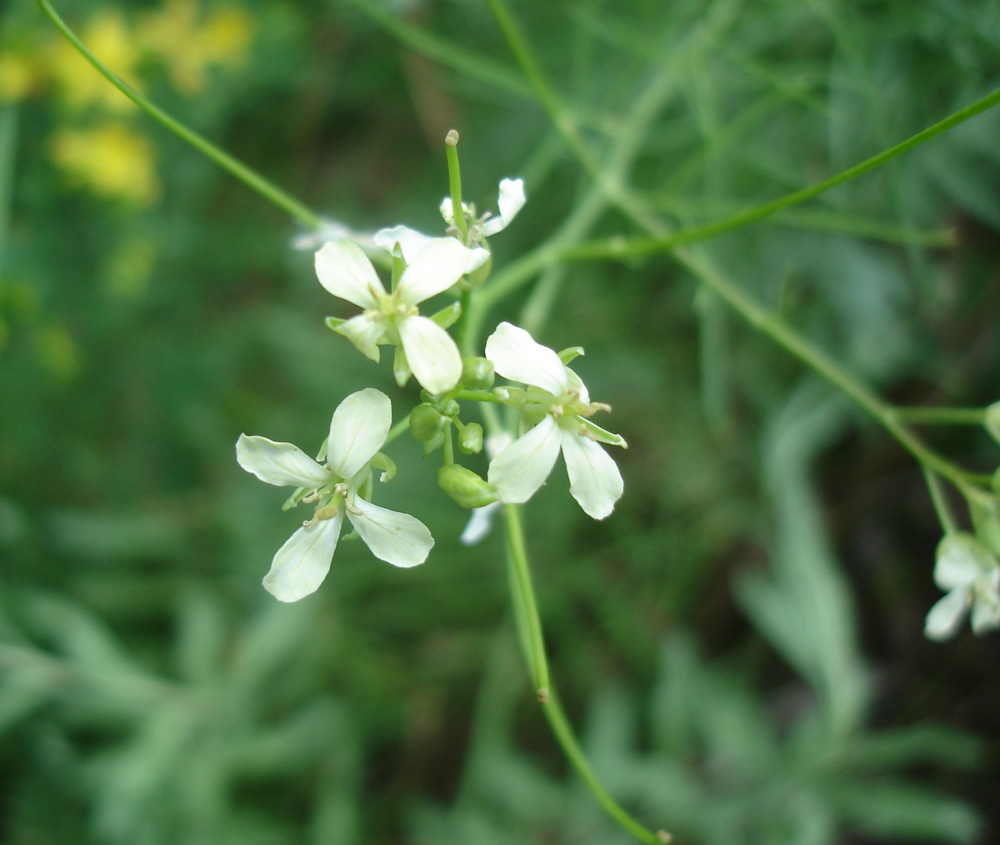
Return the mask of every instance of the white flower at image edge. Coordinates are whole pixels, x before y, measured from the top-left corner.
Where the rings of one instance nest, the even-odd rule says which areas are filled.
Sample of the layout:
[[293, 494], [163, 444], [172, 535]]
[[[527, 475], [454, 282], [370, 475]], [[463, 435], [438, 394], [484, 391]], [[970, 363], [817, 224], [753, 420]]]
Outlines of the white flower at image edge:
[[361, 307], [364, 312], [340, 324], [335, 330], [346, 337], [367, 357], [377, 362], [381, 359], [378, 344], [383, 339], [402, 348], [409, 366], [418, 382], [431, 394], [440, 394], [454, 388], [461, 376], [462, 365], [459, 350], [450, 335], [432, 320], [419, 314], [418, 304], [452, 287], [473, 265], [478, 266], [488, 258], [486, 250], [470, 250], [453, 238], [435, 238], [428, 240], [407, 265], [394, 292], [387, 293], [372, 264], [361, 248], [347, 238], [326, 243], [315, 255], [315, 268], [320, 283], [331, 294]]
[[935, 584], [948, 593], [932, 607], [926, 618], [925, 635], [932, 640], [944, 640], [954, 635], [965, 616], [971, 610], [971, 625], [974, 632], [979, 635], [1000, 627], [1000, 566], [991, 552], [970, 534], [956, 533], [944, 537], [938, 547], [934, 572]]
[[[615, 462], [593, 436], [594, 431], [603, 432], [584, 420], [597, 410], [608, 410], [607, 406], [590, 402], [589, 393], [579, 377], [563, 363], [555, 351], [534, 341], [528, 332], [504, 321], [487, 340], [485, 352], [498, 374], [509, 380], [529, 385], [525, 410], [530, 415], [544, 414], [533, 427], [498, 454], [489, 464], [488, 481], [495, 486], [500, 502], [518, 504], [528, 501], [545, 482], [561, 450], [566, 464], [571, 494], [585, 512], [594, 519], [603, 519], [611, 513], [624, 490], [623, 480]], [[626, 446], [623, 438], [608, 434], [616, 445]]]
[[295, 601], [314, 592], [326, 577], [339, 539], [345, 516], [375, 556], [398, 567], [412, 567], [425, 561], [434, 542], [429, 530], [417, 518], [383, 508], [361, 498], [358, 491], [371, 475], [370, 462], [384, 443], [391, 424], [391, 400], [378, 390], [369, 388], [347, 396], [333, 414], [327, 445], [326, 463], [322, 465], [292, 444], [242, 434], [237, 443], [237, 459], [241, 467], [269, 485], [302, 488], [313, 491], [302, 500], [316, 503], [314, 517], [303, 524], [275, 554], [270, 570], [263, 581], [264, 587], [282, 602]]

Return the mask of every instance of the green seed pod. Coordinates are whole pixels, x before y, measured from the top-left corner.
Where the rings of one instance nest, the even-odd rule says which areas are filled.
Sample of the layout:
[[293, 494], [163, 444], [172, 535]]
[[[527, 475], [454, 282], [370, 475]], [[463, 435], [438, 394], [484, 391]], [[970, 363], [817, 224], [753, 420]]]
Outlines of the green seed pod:
[[486, 506], [497, 500], [495, 488], [471, 470], [456, 464], [442, 466], [438, 472], [438, 482], [440, 487], [459, 505], [466, 508], [474, 508]]
[[430, 404], [424, 403], [417, 406], [410, 415], [409, 424], [411, 432], [418, 441], [426, 443], [434, 439], [441, 434], [446, 421], [439, 411]]
[[494, 380], [494, 364], [484, 357], [467, 357], [462, 360], [462, 384], [469, 389], [487, 390], [493, 387]]
[[484, 434], [482, 426], [475, 422], [466, 424], [459, 434], [458, 442], [459, 450], [465, 454], [477, 454], [482, 451], [484, 439]]

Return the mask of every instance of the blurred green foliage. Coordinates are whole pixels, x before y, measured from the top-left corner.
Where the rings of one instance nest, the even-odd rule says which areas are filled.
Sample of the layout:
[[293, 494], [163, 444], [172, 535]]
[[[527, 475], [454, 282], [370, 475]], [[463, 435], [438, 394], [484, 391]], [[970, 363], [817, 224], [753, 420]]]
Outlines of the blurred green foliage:
[[[293, 606], [278, 606], [259, 583], [295, 518], [236, 465], [232, 446], [241, 430], [308, 444], [345, 393], [374, 384], [392, 395], [397, 420], [418, 400], [322, 325], [340, 307], [315, 282], [309, 253], [291, 250], [294, 225], [130, 107], [67, 93], [90, 69], [57, 76], [58, 37], [32, 3], [4, 7], [0, 67], [0, 835], [8, 843], [609, 843], [626, 841], [567, 768], [539, 715], [517, 656], [499, 536], [470, 551], [456, 541], [466, 515], [440, 492], [415, 440], [399, 439], [389, 452], [400, 468], [384, 503], [417, 514], [438, 540], [425, 566], [398, 572], [347, 542], [319, 593]], [[1000, 835], [995, 767], [1000, 697], [995, 640], [923, 641], [922, 616], [938, 596], [930, 577], [939, 531], [916, 467], [895, 444], [663, 258], [551, 266], [498, 305], [490, 319], [522, 318], [549, 347], [586, 346], [577, 368], [631, 446], [621, 458], [627, 493], [610, 520], [594, 524], [577, 510], [558, 471], [526, 510], [529, 545], [554, 673], [595, 770], [613, 793], [651, 827], [673, 829], [680, 843], [987, 842]], [[501, 176], [524, 176], [529, 204], [494, 246], [497, 271], [556, 233], [578, 239], [634, 232], [549, 126], [483, 4], [436, 0], [232, 4], [222, 0], [95, 4], [68, 1], [58, 9], [81, 34], [111, 19], [124, 75], [177, 116], [321, 212], [360, 230], [401, 222], [432, 232], [446, 187], [442, 137], [459, 128], [466, 196], [488, 209]], [[1000, 81], [1000, 4], [992, 0], [664, 3], [582, 0], [511, 5], [601, 168], [629, 152], [626, 178], [650, 213], [684, 226], [714, 219], [819, 180], [882, 150], [985, 94]], [[896, 402], [980, 406], [996, 400], [1000, 114], [992, 111], [812, 203], [698, 247], [736, 281]], [[930, 431], [934, 444], [984, 472], [998, 462], [985, 433]], [[640, 135], [626, 117], [659, 85]], [[560, 228], [586, 208], [577, 232]]]

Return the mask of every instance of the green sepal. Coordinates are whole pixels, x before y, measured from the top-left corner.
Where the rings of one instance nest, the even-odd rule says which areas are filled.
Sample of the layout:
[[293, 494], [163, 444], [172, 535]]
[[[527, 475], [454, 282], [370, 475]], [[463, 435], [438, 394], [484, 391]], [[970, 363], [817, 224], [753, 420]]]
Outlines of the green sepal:
[[334, 332], [338, 332], [340, 326], [347, 322], [345, 319], [342, 319], [331, 316], [327, 316], [324, 321], [325, 325]]
[[500, 402], [511, 407], [518, 408], [524, 407], [527, 400], [527, 391], [522, 388], [502, 386], [493, 388], [494, 394]]
[[628, 448], [625, 439], [619, 435], [606, 430], [585, 418], [580, 418], [579, 420], [590, 436], [597, 441], [605, 444], [619, 446], [626, 449]]
[[456, 299], [452, 304], [430, 316], [430, 319], [437, 325], [446, 330], [456, 323], [460, 317], [462, 312], [461, 302]]
[[456, 503], [465, 508], [473, 508], [482, 507], [497, 501], [496, 489], [474, 472], [458, 464], [444, 465], [438, 470], [438, 484]]
[[404, 353], [401, 346], [396, 346], [393, 365], [393, 374], [397, 385], [401, 388], [405, 386], [412, 374]]
[[379, 481], [383, 483], [390, 481], [395, 477], [397, 470], [396, 464], [382, 452], [377, 452], [372, 458], [370, 462], [372, 467], [382, 470]]
[[423, 442], [423, 448], [422, 457], [426, 457], [434, 451], [443, 446], [446, 434], [444, 428], [431, 438]]
[[572, 346], [557, 352], [558, 356], [564, 365], [568, 365], [570, 363], [576, 358], [585, 355], [584, 348], [580, 346]]
[[302, 488], [300, 487], [295, 490], [286, 500], [281, 507], [282, 511], [286, 511], [298, 505], [307, 493], [311, 492], [311, 488]]

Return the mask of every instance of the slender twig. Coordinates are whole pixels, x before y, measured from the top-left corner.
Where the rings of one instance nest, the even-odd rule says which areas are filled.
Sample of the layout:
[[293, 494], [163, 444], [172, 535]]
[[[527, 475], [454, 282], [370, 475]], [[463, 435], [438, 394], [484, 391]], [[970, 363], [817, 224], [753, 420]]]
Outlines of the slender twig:
[[102, 76], [152, 118], [256, 192], [282, 209], [308, 227], [317, 230], [321, 228], [322, 222], [317, 214], [231, 155], [181, 123], [147, 99], [124, 81], [91, 52], [63, 20], [47, 0], [35, 0], [56, 27]]

